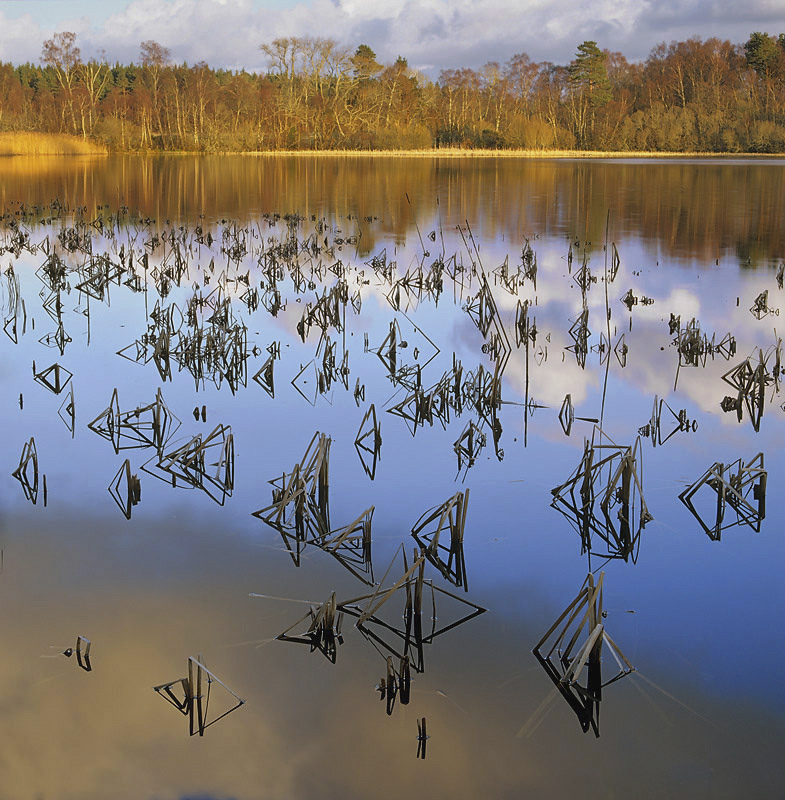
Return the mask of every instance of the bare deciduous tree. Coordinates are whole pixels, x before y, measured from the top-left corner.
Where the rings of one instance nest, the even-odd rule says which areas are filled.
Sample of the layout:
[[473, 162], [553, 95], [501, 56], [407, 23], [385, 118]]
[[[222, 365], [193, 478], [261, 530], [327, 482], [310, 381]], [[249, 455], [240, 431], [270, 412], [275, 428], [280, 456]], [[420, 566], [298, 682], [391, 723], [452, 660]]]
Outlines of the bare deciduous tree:
[[66, 99], [67, 105], [70, 111], [73, 132], [76, 133], [77, 127], [73, 104], [73, 86], [77, 67], [82, 59], [79, 47], [75, 45], [76, 33], [69, 31], [64, 31], [43, 42], [41, 57], [42, 62], [53, 69]]

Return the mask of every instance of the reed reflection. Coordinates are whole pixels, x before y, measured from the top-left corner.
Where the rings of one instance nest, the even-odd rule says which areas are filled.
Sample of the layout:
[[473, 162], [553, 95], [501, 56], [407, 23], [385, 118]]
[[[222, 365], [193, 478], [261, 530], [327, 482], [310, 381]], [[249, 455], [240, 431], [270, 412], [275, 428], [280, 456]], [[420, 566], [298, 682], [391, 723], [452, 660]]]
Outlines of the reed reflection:
[[[671, 312], [670, 323], [651, 316], [655, 298], [628, 283], [639, 277], [608, 235], [606, 213], [602, 245], [561, 232], [546, 243], [559, 257], [541, 258], [537, 237], [516, 239], [502, 258], [466, 219], [450, 231], [448, 207], [437, 230], [416, 224], [421, 197], [405, 191], [389, 223], [355, 210], [325, 214], [273, 211], [179, 224], [175, 196], [172, 219], [161, 221], [124, 207], [89, 209], [53, 202], [39, 208], [17, 208], [4, 215], [3, 253], [15, 261], [0, 283], [13, 389], [38, 391], [21, 422], [45, 428], [43, 407], [71, 450], [45, 453], [62, 486], [77, 463], [85, 473], [100, 475], [100, 495], [83, 490], [91, 503], [108, 502], [107, 489], [130, 531], [180, 502], [171, 490], [189, 488], [195, 514], [214, 504], [231, 519], [255, 516], [253, 536], [271, 532], [297, 568], [307, 560], [341, 565], [334, 585], [284, 600], [308, 604], [308, 612], [277, 627], [279, 640], [304, 645], [333, 664], [344, 661], [345, 617], [385, 664], [378, 690], [388, 714], [409, 702], [411, 675], [423, 676], [428, 646], [486, 611], [468, 592], [468, 575], [476, 592], [475, 529], [503, 512], [505, 528], [529, 522], [510, 472], [496, 472], [508, 451], [527, 481], [552, 475], [555, 436], [580, 462], [565, 482], [561, 471], [551, 501], [565, 519], [543, 520], [523, 529], [532, 544], [543, 527], [571, 525], [580, 533], [583, 554], [637, 563], [642, 529], [653, 519], [643, 495], [641, 443], [631, 439], [652, 396], [633, 370], [665, 358], [709, 379], [713, 363], [735, 356], [737, 341], [759, 340], [772, 315], [764, 287], [756, 285], [752, 314], [739, 304], [732, 333], [718, 341]], [[579, 630], [555, 630], [556, 649], [538, 643], [539, 660], [586, 730], [599, 734], [600, 647], [618, 657], [621, 675], [632, 669], [603, 628], [600, 586], [591, 575], [564, 617]], [[738, 391], [727, 411], [746, 409], [757, 435], [780, 388], [781, 340], [718, 377]], [[766, 511], [762, 456], [725, 480], [726, 467], [718, 460], [694, 490], [712, 489], [744, 522], [759, 530]], [[199, 658], [191, 658], [188, 677], [157, 685], [155, 690], [190, 720], [190, 734], [205, 733], [210, 685], [218, 681]], [[686, 404], [656, 400], [646, 435], [659, 445], [696, 428]], [[25, 430], [21, 458], [6, 474], [27, 510], [38, 501], [39, 469], [36, 440]], [[467, 527], [469, 490], [428, 491], [444, 475], [429, 464], [446, 453], [454, 480], [481, 475], [482, 504]], [[410, 555], [402, 544], [379, 580], [379, 526], [390, 539], [410, 529], [418, 548]], [[458, 166], [420, 161], [426, 183], [459, 180]], [[76, 438], [75, 383], [89, 410], [91, 435]], [[56, 348], [61, 358], [40, 369], [27, 355]], [[366, 258], [361, 224], [375, 227], [380, 242]], [[119, 382], [139, 388], [137, 405], [120, 403]], [[377, 501], [406, 509], [405, 525], [378, 510]], [[33, 309], [57, 330], [34, 337]], [[352, 457], [330, 470], [341, 441]], [[418, 717], [421, 757], [428, 737], [424, 717]], [[572, 397], [591, 384], [578, 417]], [[284, 178], [277, 172], [286, 162], [270, 160], [273, 186]], [[580, 450], [579, 422], [595, 425]], [[504, 221], [484, 219], [479, 228], [500, 231]], [[556, 404], [535, 401], [535, 390], [558, 397]], [[529, 422], [537, 410], [538, 437], [528, 438]], [[219, 423], [207, 430], [207, 400]], [[625, 435], [623, 447], [609, 438], [614, 427]], [[335, 488], [350, 498], [336, 511]], [[326, 166], [318, 164], [315, 179], [327, 183]], [[722, 516], [707, 531], [718, 540]], [[660, 505], [679, 506], [672, 490]], [[253, 480], [273, 475], [264, 491]], [[282, 202], [302, 200], [294, 190]], [[520, 455], [533, 444], [528, 464]], [[292, 161], [295, 173], [309, 162]], [[691, 511], [692, 493], [681, 497]], [[385, 163], [363, 162], [380, 171]]]
[[503, 237], [514, 240], [554, 233], [578, 237], [597, 253], [603, 248], [605, 220], [609, 212], [620, 237], [638, 236], [651, 247], [654, 258], [696, 259], [708, 266], [727, 255], [745, 267], [766, 265], [773, 254], [785, 251], [781, 220], [785, 214], [785, 165], [781, 162], [592, 161], [418, 157], [156, 156], [95, 158], [6, 158], [0, 164], [0, 206], [46, 204], [56, 197], [69, 206], [127, 208], [141, 219], [184, 221], [203, 215], [209, 220], [242, 219], [266, 212], [329, 216], [346, 237], [357, 237], [357, 253], [370, 256], [384, 237], [403, 242], [419, 222], [425, 234], [442, 226], [451, 229], [469, 219], [484, 238]]

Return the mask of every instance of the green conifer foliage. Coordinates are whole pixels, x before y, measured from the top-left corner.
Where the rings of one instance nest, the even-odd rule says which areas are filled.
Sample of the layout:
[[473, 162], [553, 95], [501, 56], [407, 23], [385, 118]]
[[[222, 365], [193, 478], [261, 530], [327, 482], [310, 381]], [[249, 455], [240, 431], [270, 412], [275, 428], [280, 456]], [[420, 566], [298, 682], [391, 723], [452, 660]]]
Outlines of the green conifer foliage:
[[576, 56], [568, 68], [571, 83], [587, 95], [592, 106], [597, 107], [605, 104], [612, 99], [612, 91], [606, 68], [606, 56], [600, 49], [595, 41], [585, 41], [578, 46]]
[[753, 32], [744, 46], [744, 50], [747, 64], [761, 77], [767, 78], [772, 77], [777, 73], [785, 55], [785, 34], [781, 34], [778, 40], [767, 33]]

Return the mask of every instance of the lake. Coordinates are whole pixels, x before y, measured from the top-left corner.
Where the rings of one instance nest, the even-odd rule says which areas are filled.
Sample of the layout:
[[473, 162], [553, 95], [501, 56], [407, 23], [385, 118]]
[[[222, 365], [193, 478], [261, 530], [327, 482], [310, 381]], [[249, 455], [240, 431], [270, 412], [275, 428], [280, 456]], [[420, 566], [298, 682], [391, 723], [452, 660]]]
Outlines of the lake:
[[52, 798], [505, 797], [773, 797], [785, 778], [780, 751], [785, 734], [783, 508], [776, 496], [785, 476], [780, 310], [785, 306], [785, 160], [529, 160], [485, 158], [171, 156], [0, 160], [0, 353], [0, 405], [4, 413], [0, 473], [0, 599], [5, 653], [0, 662], [3, 796]]

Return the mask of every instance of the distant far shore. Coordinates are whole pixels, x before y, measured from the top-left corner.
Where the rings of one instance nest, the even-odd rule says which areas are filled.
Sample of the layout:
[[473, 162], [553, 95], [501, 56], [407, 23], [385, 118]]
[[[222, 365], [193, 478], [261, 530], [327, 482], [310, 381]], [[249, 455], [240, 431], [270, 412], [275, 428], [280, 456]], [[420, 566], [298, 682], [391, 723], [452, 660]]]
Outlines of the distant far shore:
[[648, 151], [599, 151], [591, 150], [435, 148], [431, 149], [393, 150], [284, 150], [211, 152], [150, 150], [125, 152], [109, 150], [103, 143], [73, 135], [15, 131], [11, 132], [0, 132], [0, 156], [139, 155], [143, 156], [158, 155], [201, 156], [228, 155], [323, 157], [383, 157], [476, 158], [581, 159], [646, 159], [650, 158], [699, 159], [776, 159], [785, 158], [785, 153], [692, 152]]
[[719, 158], [728, 159], [735, 158], [774, 159], [785, 158], [785, 153], [676, 152], [644, 151], [594, 151], [543, 149], [491, 149], [436, 148], [412, 150], [293, 150], [237, 152], [221, 153], [225, 155], [291, 156], [378, 157], [400, 157], [491, 158], [566, 159], [621, 159], [625, 158], [638, 159], [655, 158], [704, 159]]

